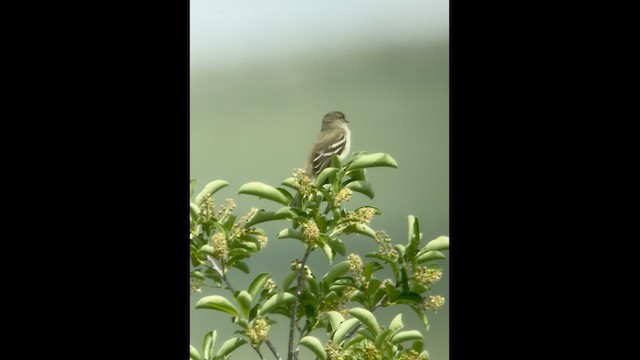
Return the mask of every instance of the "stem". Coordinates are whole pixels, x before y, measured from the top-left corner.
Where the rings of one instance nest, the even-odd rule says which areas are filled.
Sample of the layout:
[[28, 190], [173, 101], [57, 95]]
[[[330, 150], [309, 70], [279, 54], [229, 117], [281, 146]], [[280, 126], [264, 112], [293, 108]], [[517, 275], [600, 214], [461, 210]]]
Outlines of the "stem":
[[297, 313], [301, 295], [302, 289], [302, 278], [305, 271], [305, 264], [312, 249], [309, 245], [307, 248], [301, 263], [300, 268], [297, 275], [297, 287], [295, 297], [296, 297], [295, 301], [293, 305], [292, 313], [290, 325], [289, 337], [288, 350], [288, 360], [294, 360], [294, 351], [293, 346], [295, 331], [297, 320]]
[[[228, 280], [225, 275], [218, 266], [213, 257], [207, 254], [207, 258], [211, 263], [214, 269], [222, 279], [231, 293], [234, 294], [235, 292], [234, 288]], [[265, 342], [269, 348], [276, 358], [277, 360], [281, 360], [281, 357], [274, 346], [268, 338]], [[262, 355], [256, 350], [262, 359], [263, 359]]]
[[226, 274], [220, 269], [215, 261], [215, 260], [211, 255], [207, 255], [207, 258], [211, 263], [214, 269], [222, 279], [232, 293], [232, 294], [236, 292], [226, 277]]
[[[301, 330], [298, 326], [298, 329], [300, 334], [300, 338], [304, 337], [306, 333], [307, 334], [311, 331], [307, 331], [307, 324], [305, 324], [305, 325]], [[300, 344], [298, 344], [294, 352], [294, 359], [298, 360], [298, 355], [300, 348]]]
[[260, 352], [257, 347], [251, 346], [255, 351], [258, 355], [261, 360], [265, 360], [263, 356]]
[[265, 342], [276, 358], [277, 360], [281, 360], [282, 359], [281, 357], [274, 346], [268, 338]]

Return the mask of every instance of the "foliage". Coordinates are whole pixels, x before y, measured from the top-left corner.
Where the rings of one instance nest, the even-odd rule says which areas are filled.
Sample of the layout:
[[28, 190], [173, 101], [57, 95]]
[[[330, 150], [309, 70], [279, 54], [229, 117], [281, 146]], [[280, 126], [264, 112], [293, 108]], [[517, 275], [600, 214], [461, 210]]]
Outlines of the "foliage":
[[[373, 200], [374, 192], [365, 170], [372, 167], [397, 167], [396, 161], [388, 154], [359, 152], [353, 155], [343, 166], [335, 155], [332, 164], [312, 180], [300, 168], [282, 182], [282, 187], [275, 187], [259, 182], [250, 182], [240, 187], [238, 193], [264, 198], [282, 206], [274, 211], [254, 209], [238, 219], [233, 212], [236, 204], [230, 199], [216, 209], [213, 194], [229, 184], [218, 179], [206, 185], [190, 204], [191, 294], [197, 293], [202, 286], [211, 286], [231, 291], [232, 297], [218, 295], [204, 296], [196, 302], [196, 309], [208, 309], [227, 313], [237, 328], [237, 337], [227, 340], [216, 348], [217, 332], [213, 330], [205, 335], [201, 352], [191, 345], [190, 358], [200, 360], [225, 359], [238, 347], [247, 345], [253, 348], [260, 359], [264, 359], [264, 343], [277, 360], [283, 358], [278, 349], [269, 339], [270, 326], [276, 322], [269, 315], [278, 314], [290, 319], [289, 342], [285, 357], [289, 360], [297, 359], [300, 347], [306, 347], [320, 359], [428, 359], [422, 332], [417, 330], [405, 330], [400, 313], [386, 326], [381, 326], [373, 313], [379, 308], [404, 305], [412, 309], [428, 331], [429, 325], [425, 312], [442, 306], [445, 298], [429, 295], [431, 286], [440, 279], [442, 273], [435, 261], [446, 258], [443, 252], [449, 248], [449, 237], [441, 236], [421, 246], [422, 240], [418, 218], [408, 215], [408, 238], [405, 244], [394, 243], [384, 231], [376, 231], [370, 227], [371, 218], [382, 213], [374, 206], [365, 206], [349, 211], [344, 206], [356, 191]], [[249, 258], [264, 248], [267, 240], [266, 233], [255, 225], [280, 219], [291, 225], [278, 233], [278, 239], [290, 238], [300, 242], [303, 259], [292, 262], [291, 272], [281, 284], [276, 284], [267, 272], [258, 274], [247, 289], [235, 290], [225, 274], [234, 269], [250, 275]], [[357, 254], [347, 254], [347, 247], [340, 237], [352, 233], [368, 236], [378, 244], [378, 251], [365, 255], [366, 262]], [[316, 250], [322, 251], [332, 266], [322, 278], [316, 278], [306, 264], [309, 254]], [[326, 345], [310, 333], [317, 329], [323, 329], [330, 338]], [[386, 267], [392, 270], [393, 279], [379, 279], [375, 274]], [[294, 207], [289, 207], [296, 191], [302, 198]], [[195, 179], [190, 183], [190, 198], [194, 195]], [[343, 261], [335, 262], [338, 255], [345, 257]]]

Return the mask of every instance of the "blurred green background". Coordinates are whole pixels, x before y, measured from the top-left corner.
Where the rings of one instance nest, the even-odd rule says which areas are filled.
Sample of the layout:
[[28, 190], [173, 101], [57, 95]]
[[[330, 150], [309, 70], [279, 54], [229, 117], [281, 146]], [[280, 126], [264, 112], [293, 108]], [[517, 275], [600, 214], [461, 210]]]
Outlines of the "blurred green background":
[[[209, 181], [222, 178], [231, 184], [215, 195], [218, 205], [230, 196], [237, 204], [236, 214], [243, 215], [253, 206], [271, 211], [279, 208], [278, 204], [235, 193], [243, 183], [258, 181], [277, 186], [298, 167], [302, 168], [325, 113], [336, 110], [345, 112], [352, 134], [352, 151], [383, 152], [390, 154], [399, 163], [399, 168], [374, 168], [367, 171], [376, 195], [372, 201], [357, 192], [347, 207], [353, 209], [366, 203], [379, 208], [383, 214], [372, 219], [371, 228], [386, 231], [398, 244], [407, 242], [407, 217], [410, 213], [419, 219], [424, 242], [449, 233], [449, 70], [448, 1], [331, 1], [316, 3], [302, 1], [244, 2], [191, 0], [190, 139], [190, 177], [197, 180], [196, 193]], [[299, 242], [291, 239], [276, 240], [276, 234], [290, 224], [283, 222], [261, 224], [270, 239], [267, 248], [248, 262], [253, 274], [229, 273], [230, 279], [237, 288], [246, 287], [257, 273], [270, 272], [279, 284], [289, 271], [290, 260], [302, 257], [304, 251]], [[434, 286], [432, 293], [443, 295], [448, 301], [437, 313], [427, 313], [432, 326], [425, 336], [430, 359], [449, 359], [449, 260], [440, 262], [444, 268], [443, 279]], [[214, 328], [218, 331], [217, 347], [233, 335], [234, 328], [226, 314], [209, 310], [195, 310], [194, 303], [204, 295], [229, 294], [220, 290], [203, 289], [202, 294], [191, 295], [190, 342], [201, 351], [203, 335]], [[380, 323], [386, 326], [401, 308], [407, 329], [421, 329], [421, 324], [409, 308], [396, 307], [390, 312], [381, 307], [376, 312]], [[377, 249], [372, 239], [353, 235], [342, 237], [348, 250], [362, 255]], [[282, 355], [286, 352], [288, 324], [283, 317], [275, 315], [276, 325], [271, 329], [272, 339]], [[309, 258], [309, 265], [320, 278], [330, 266], [320, 251]], [[257, 358], [247, 345], [234, 351], [235, 359]], [[303, 347], [301, 358], [314, 358]], [[265, 348], [266, 359], [273, 358]]]

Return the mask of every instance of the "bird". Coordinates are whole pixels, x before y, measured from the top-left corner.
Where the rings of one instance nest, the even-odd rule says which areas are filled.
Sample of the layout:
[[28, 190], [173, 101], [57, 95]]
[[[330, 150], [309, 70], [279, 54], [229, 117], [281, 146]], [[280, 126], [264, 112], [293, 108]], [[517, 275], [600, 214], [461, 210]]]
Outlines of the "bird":
[[[342, 111], [332, 111], [323, 116], [321, 130], [314, 142], [308, 156], [305, 171], [308, 176], [313, 179], [321, 172], [331, 164], [332, 156], [335, 154], [342, 163], [347, 156], [351, 147], [351, 133], [347, 125], [348, 121]], [[300, 199], [300, 194], [298, 193], [291, 203], [291, 207], [296, 207]]]

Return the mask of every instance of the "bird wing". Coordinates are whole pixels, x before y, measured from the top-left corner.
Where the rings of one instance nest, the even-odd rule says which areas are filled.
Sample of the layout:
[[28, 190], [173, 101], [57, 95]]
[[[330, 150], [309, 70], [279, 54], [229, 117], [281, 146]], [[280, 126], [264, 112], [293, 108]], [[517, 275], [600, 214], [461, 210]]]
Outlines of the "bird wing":
[[327, 131], [321, 132], [309, 156], [309, 163], [312, 164], [312, 169], [307, 169], [308, 174], [316, 175], [331, 164], [332, 155], [340, 155], [345, 149], [347, 144], [347, 140], [345, 132], [341, 130], [336, 130], [334, 131]]

